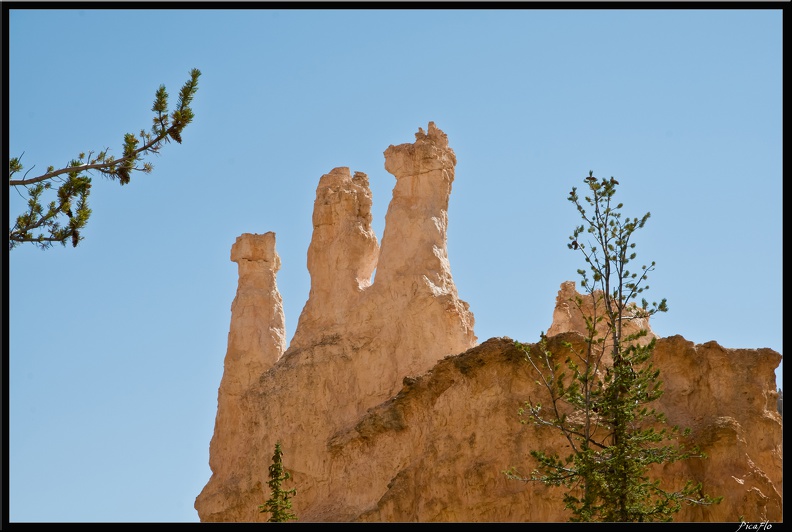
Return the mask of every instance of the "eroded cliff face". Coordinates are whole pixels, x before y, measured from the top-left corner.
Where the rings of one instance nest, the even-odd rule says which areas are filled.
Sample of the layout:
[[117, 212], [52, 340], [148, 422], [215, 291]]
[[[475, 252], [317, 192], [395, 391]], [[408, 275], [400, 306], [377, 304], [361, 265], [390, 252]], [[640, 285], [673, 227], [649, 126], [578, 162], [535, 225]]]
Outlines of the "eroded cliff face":
[[[313, 216], [314, 232], [307, 256], [312, 288], [288, 350], [285, 345], [282, 303], [274, 280], [280, 264], [275, 248], [275, 234], [240, 236], [232, 249], [232, 260], [239, 264], [239, 287], [234, 301], [214, 434], [210, 446], [211, 477], [194, 504], [202, 521], [267, 521], [257, 509], [268, 498], [267, 473], [275, 443], [281, 441], [285, 468], [293, 474], [293, 509], [302, 522], [357, 521], [566, 521], [560, 490], [509, 480], [501, 472], [510, 466], [531, 468], [529, 451], [540, 445], [564, 451], [565, 442], [546, 429], [520, 424], [517, 410], [528, 397], [540, 398], [545, 390], [537, 387], [528, 364], [509, 338], [496, 338], [476, 346], [473, 315], [453, 284], [446, 247], [447, 212], [456, 159], [445, 134], [431, 122], [426, 133], [420, 128], [414, 143], [388, 147], [384, 166], [396, 179], [380, 249], [371, 227], [371, 195], [366, 174], [335, 168], [319, 180]], [[689, 478], [703, 481], [708, 493], [725, 497], [721, 506], [684, 510], [676, 519], [695, 521], [782, 521], [782, 430], [776, 404], [774, 371], [781, 359], [773, 350], [730, 350], [712, 342], [697, 346], [677, 336], [657, 339], [654, 364], [661, 369], [665, 392], [660, 405], [672, 424], [688, 427], [710, 458], [667, 466], [662, 475], [670, 482]], [[562, 283], [548, 336], [553, 344], [582, 342], [582, 319], [574, 304], [574, 282]], [[653, 338], [647, 319], [632, 325], [647, 328]]]
[[[535, 464], [529, 454], [530, 450], [555, 450], [564, 457], [570, 448], [555, 430], [518, 423], [517, 410], [528, 397], [547, 404], [546, 391], [535, 384], [535, 376], [510, 338], [493, 338], [462, 354], [446, 358], [425, 374], [405, 382], [400, 394], [366, 413], [354, 427], [335, 436], [330, 445], [346, 474], [378, 478], [388, 489], [372, 498], [371, 508], [358, 515], [327, 515], [322, 518], [366, 521], [559, 522], [571, 517], [562, 507], [563, 489], [509, 480], [501, 472], [512, 465], [527, 474]], [[658, 409], [668, 414], [669, 423], [691, 428], [691, 437], [709, 457], [666, 466], [659, 475], [667, 487], [681, 487], [688, 478], [702, 482], [707, 493], [724, 497], [722, 504], [701, 508], [684, 507], [674, 520], [702, 522], [739, 522], [740, 515], [747, 521], [782, 521], [782, 423], [775, 409], [775, 392], [769, 389], [780, 356], [772, 350], [725, 349], [713, 342], [697, 346], [677, 336], [657, 339], [655, 363], [661, 369], [666, 392], [659, 401]], [[573, 331], [548, 338], [551, 349], [563, 353], [563, 341], [581, 349], [584, 338]]]
[[[328, 442], [332, 435], [354, 423], [370, 408], [393, 396], [400, 388], [404, 376], [424, 373], [445, 356], [462, 352], [476, 344], [473, 314], [458, 296], [447, 257], [447, 210], [456, 159], [445, 134], [431, 122], [427, 132], [419, 130], [414, 143], [388, 147], [385, 153], [385, 168], [397, 178], [387, 215], [381, 250], [371, 227], [371, 195], [366, 174], [339, 167], [320, 178], [314, 208], [314, 230], [307, 257], [312, 287], [289, 348], [284, 353], [282, 315], [268, 323], [263, 312], [242, 314], [239, 303], [234, 303], [223, 380], [220, 387], [215, 432], [210, 447], [211, 479], [195, 502], [202, 521], [266, 521], [256, 508], [262, 501], [274, 442], [281, 441], [285, 464], [300, 480], [300, 499], [294, 507], [304, 521], [341, 512], [352, 516], [370, 505], [371, 486], [360, 486], [335, 470], [338, 464], [329, 459]], [[260, 276], [275, 275], [274, 259], [256, 264]], [[247, 281], [240, 262], [240, 294], [252, 294]], [[273, 308], [264, 289], [256, 308]], [[247, 241], [263, 237], [242, 235]], [[273, 247], [268, 256], [277, 257]], [[369, 282], [376, 267], [374, 282]]]

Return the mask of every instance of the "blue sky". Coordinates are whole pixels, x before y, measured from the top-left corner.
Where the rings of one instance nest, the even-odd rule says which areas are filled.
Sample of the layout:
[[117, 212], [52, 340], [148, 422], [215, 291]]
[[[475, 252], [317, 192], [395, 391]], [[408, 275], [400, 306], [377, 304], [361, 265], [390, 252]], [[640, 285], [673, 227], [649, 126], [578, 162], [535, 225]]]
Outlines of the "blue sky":
[[[310, 287], [306, 258], [316, 186], [321, 175], [340, 165], [368, 174], [374, 199], [374, 227], [380, 239], [394, 178], [384, 170], [384, 149], [409, 141], [432, 120], [447, 134], [458, 160], [449, 211], [448, 255], [458, 291], [474, 312], [479, 342], [500, 335], [531, 342], [550, 326], [556, 295], [563, 280], [577, 280], [582, 258], [565, 246], [580, 218], [566, 196], [589, 172], [618, 178], [625, 216], [653, 215], [636, 237], [638, 261], [656, 261], [647, 300], [668, 299], [669, 312], [652, 319], [654, 332], [702, 343], [713, 340], [728, 348], [782, 348], [782, 14], [780, 10], [152, 10], [10, 10], [8, 41], [9, 152], [35, 173], [65, 164], [81, 151], [120, 150], [124, 133], [149, 129], [155, 89], [165, 83], [173, 102], [193, 66], [203, 71], [194, 103], [195, 121], [183, 133], [183, 144], [165, 145], [150, 175], [137, 174], [125, 188], [96, 176], [90, 200], [93, 211], [80, 246], [43, 251], [25, 246], [9, 251], [8, 473], [10, 521], [165, 522], [198, 521], [193, 501], [210, 477], [208, 457], [237, 274], [229, 249], [239, 234], [275, 231], [282, 264], [278, 279], [290, 339]], [[23, 200], [11, 190], [9, 221], [22, 210]]]

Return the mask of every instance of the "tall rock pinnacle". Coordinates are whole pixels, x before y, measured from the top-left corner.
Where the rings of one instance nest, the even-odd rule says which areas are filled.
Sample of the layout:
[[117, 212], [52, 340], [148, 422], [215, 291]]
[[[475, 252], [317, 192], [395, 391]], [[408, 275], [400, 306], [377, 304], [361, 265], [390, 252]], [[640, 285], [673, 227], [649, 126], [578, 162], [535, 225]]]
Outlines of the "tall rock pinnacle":
[[[386, 378], [395, 387], [405, 372], [422, 372], [441, 356], [461, 352], [475, 345], [474, 318], [466, 302], [459, 299], [451, 274], [447, 251], [448, 206], [456, 159], [445, 134], [430, 121], [427, 134], [420, 127], [414, 143], [388, 147], [384, 153], [386, 170], [395, 176], [396, 182], [387, 214], [381, 249], [371, 228], [371, 194], [366, 174], [357, 171], [352, 177], [348, 168], [336, 168], [321, 178], [317, 189], [313, 217], [314, 232], [308, 252], [308, 268], [311, 275], [311, 290], [289, 350], [308, 347], [331, 335], [371, 339], [370, 348], [380, 345], [382, 360], [405, 357], [395, 362], [377, 362], [391, 365], [396, 373]], [[369, 280], [376, 267], [373, 285]], [[427, 350], [425, 341], [434, 347]]]
[[[219, 393], [215, 433], [210, 446], [210, 465], [214, 473], [195, 502], [202, 521], [258, 521], [267, 519], [256, 511], [263, 498], [262, 485], [274, 444], [281, 442], [287, 466], [314, 489], [301, 493], [295, 507], [309, 508], [316, 502], [339, 496], [346, 477], [335, 470], [344, 463], [331, 460], [330, 440], [371, 408], [397, 393], [406, 376], [423, 374], [444, 357], [460, 353], [476, 345], [473, 314], [456, 293], [447, 253], [448, 206], [456, 159], [445, 134], [430, 121], [427, 134], [420, 128], [414, 143], [387, 147], [384, 168], [396, 177], [380, 250], [371, 225], [372, 197], [367, 176], [344, 167], [335, 168], [319, 180], [313, 214], [313, 234], [306, 258], [312, 286], [288, 349], [284, 353], [282, 303], [274, 281], [280, 262], [274, 248], [275, 235], [241, 235], [232, 249], [232, 260], [239, 264], [239, 286], [232, 310], [228, 350]], [[357, 509], [359, 500], [339, 501]], [[355, 496], [364, 501], [369, 495], [361, 493]]]
[[263, 234], [242, 234], [231, 248], [231, 260], [237, 263], [239, 279], [237, 293], [231, 308], [232, 316], [228, 339], [228, 348], [225, 361], [225, 371], [220, 391], [225, 388], [226, 393], [238, 394], [243, 392], [280, 358], [285, 350], [285, 323], [281, 296], [276, 285], [276, 274], [280, 267], [280, 259], [275, 249], [275, 233], [270, 232]]
[[[214, 431], [210, 444], [210, 466], [214, 472], [233, 470], [238, 457], [232, 453], [228, 453], [227, 449], [244, 449], [248, 447], [250, 412], [245, 406], [244, 396], [256, 385], [263, 374], [276, 363], [285, 350], [285, 323], [281, 296], [276, 285], [276, 274], [280, 267], [280, 259], [275, 249], [275, 233], [269, 232], [265, 234], [244, 234], [238, 237], [231, 250], [231, 260], [237, 263], [239, 279], [237, 293], [231, 307], [231, 322], [228, 337], [228, 346], [224, 362], [224, 371], [218, 392], [218, 405]], [[214, 498], [223, 497], [215, 493]]]
[[357, 171], [352, 177], [348, 167], [339, 167], [321, 177], [316, 193], [313, 216], [313, 234], [307, 255], [307, 264], [311, 279], [311, 288], [308, 300], [300, 317], [292, 346], [309, 345], [330, 332], [337, 333], [346, 326], [348, 315], [353, 306], [358, 304], [363, 290], [370, 285], [370, 280], [377, 263], [379, 249], [376, 236], [371, 227], [372, 196], [366, 174]]

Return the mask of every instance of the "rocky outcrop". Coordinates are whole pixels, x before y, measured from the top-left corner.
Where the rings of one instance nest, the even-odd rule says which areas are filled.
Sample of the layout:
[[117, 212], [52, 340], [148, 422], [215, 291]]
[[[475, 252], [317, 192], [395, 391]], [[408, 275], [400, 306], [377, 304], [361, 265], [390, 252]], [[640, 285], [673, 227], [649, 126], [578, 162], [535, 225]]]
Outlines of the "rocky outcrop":
[[[344, 509], [345, 516], [358, 513], [369, 504], [369, 489], [349, 490], [349, 479], [335, 471], [338, 464], [328, 459], [328, 441], [333, 434], [350, 426], [370, 408], [393, 396], [401, 388], [403, 376], [422, 374], [446, 355], [460, 353], [475, 345], [474, 318], [466, 303], [458, 297], [447, 255], [447, 212], [456, 159], [445, 134], [430, 122], [427, 133], [419, 129], [414, 143], [389, 147], [385, 152], [385, 167], [397, 179], [388, 211], [381, 250], [371, 229], [371, 195], [366, 174], [339, 167], [320, 178], [314, 208], [314, 231], [307, 256], [312, 288], [287, 351], [276, 334], [267, 336], [261, 332], [282, 328], [282, 319], [269, 323], [262, 318], [252, 325], [233, 311], [225, 371], [219, 394], [215, 434], [210, 445], [211, 478], [195, 502], [202, 521], [266, 521], [258, 512], [272, 449], [279, 440], [284, 451], [284, 465], [301, 478], [300, 501], [294, 501], [304, 520], [319, 519]], [[239, 328], [270, 344], [241, 351], [236, 346]], [[224, 383], [237, 381], [239, 372], [256, 377], [242, 393]], [[264, 292], [259, 292], [261, 309], [272, 305]], [[240, 263], [240, 293], [249, 293], [242, 271]], [[338, 501], [331, 512], [327, 504], [347, 492], [351, 497]]]
[[276, 274], [280, 267], [280, 259], [275, 250], [275, 233], [269, 232], [263, 235], [245, 234], [238, 237], [231, 250], [231, 260], [237, 263], [239, 279], [237, 293], [231, 307], [232, 315], [223, 375], [218, 392], [218, 407], [214, 431], [210, 445], [210, 466], [214, 471], [234, 470], [237, 466], [237, 455], [226, 450], [242, 448], [246, 445], [248, 428], [243, 423], [250, 418], [243, 410], [243, 398], [257, 383], [263, 373], [278, 361], [285, 348], [285, 323], [281, 296], [276, 285]]
[[[371, 496], [371, 508], [358, 515], [321, 516], [328, 520], [380, 521], [547, 522], [566, 521], [569, 517], [560, 500], [564, 490], [507, 479], [501, 472], [513, 465], [526, 474], [534, 464], [528, 452], [535, 449], [555, 450], [564, 457], [569, 445], [553, 430], [519, 423], [518, 409], [528, 397], [546, 404], [545, 390], [537, 385], [529, 365], [510, 338], [493, 338], [462, 354], [445, 358], [423, 376], [407, 380], [399, 394], [366, 413], [355, 426], [331, 439], [332, 460], [340, 460], [347, 475], [379, 480], [371, 484], [388, 486], [384, 493]], [[702, 482], [707, 493], [724, 497], [721, 504], [702, 508], [685, 506], [675, 521], [738, 522], [741, 515], [747, 521], [782, 521], [782, 433], [780, 419], [775, 410], [775, 392], [770, 388], [780, 356], [771, 350], [725, 349], [713, 342], [698, 346], [677, 336], [657, 340], [654, 362], [662, 369], [665, 393], [659, 401], [659, 409], [668, 414], [669, 423], [691, 428], [691, 437], [709, 457], [666, 466], [660, 474], [665, 486], [681, 487], [687, 478]], [[552, 351], [563, 352], [563, 341], [582, 348], [583, 337], [572, 331], [548, 338]], [[733, 380], [740, 379], [741, 385], [736, 391]]]
[[[445, 134], [430, 122], [427, 134], [420, 128], [415, 143], [390, 146], [385, 152], [385, 168], [397, 178], [387, 213], [381, 249], [371, 228], [371, 195], [366, 174], [357, 171], [352, 177], [348, 168], [336, 168], [321, 178], [317, 189], [313, 218], [314, 231], [308, 252], [308, 269], [311, 275], [311, 290], [289, 349], [307, 348], [321, 342], [324, 337], [337, 335], [358, 344], [378, 343], [383, 352], [403, 351], [410, 360], [396, 361], [396, 375], [376, 379], [398, 382], [405, 371], [414, 371], [436, 361], [438, 354], [459, 353], [475, 344], [474, 319], [466, 302], [459, 299], [451, 274], [447, 253], [448, 206], [456, 159]], [[437, 347], [427, 350], [425, 341]]]
[[[573, 331], [583, 335], [588, 335], [585, 317], [600, 317], [604, 315], [605, 304], [602, 290], [596, 290], [584, 296], [577, 292], [573, 281], [566, 281], [561, 284], [556, 301], [552, 323], [547, 332], [547, 336], [552, 336], [565, 332]], [[622, 323], [622, 337], [635, 334], [642, 330], [646, 331], [646, 335], [638, 339], [637, 343], [644, 345], [648, 344], [652, 338], [657, 338], [649, 323], [649, 318], [644, 311], [631, 302], [624, 311]], [[608, 320], [601, 320], [596, 327], [597, 337], [608, 338]], [[606, 341], [606, 346], [611, 345]]]
[[349, 168], [334, 168], [330, 173], [321, 177], [316, 193], [313, 215], [313, 235], [308, 251], [308, 268], [311, 278], [311, 287], [308, 299], [299, 319], [296, 333], [291, 343], [293, 347], [313, 345], [330, 332], [337, 335], [347, 328], [347, 316], [359, 305], [365, 290], [370, 287], [372, 275], [377, 265], [379, 250], [376, 236], [371, 227], [372, 196], [366, 174], [357, 172], [351, 177]]
[[[194, 503], [202, 521], [267, 521], [257, 508], [268, 496], [267, 473], [275, 443], [282, 443], [284, 467], [293, 474], [293, 510], [302, 522], [375, 521], [566, 521], [560, 490], [507, 479], [502, 471], [511, 466], [531, 468], [530, 451], [539, 447], [564, 453], [565, 442], [545, 428], [521, 424], [517, 411], [527, 398], [542, 400], [543, 393], [522, 354], [509, 338], [495, 338], [476, 346], [473, 315], [454, 287], [446, 249], [447, 212], [456, 159], [445, 134], [431, 122], [427, 132], [419, 130], [414, 143], [388, 147], [384, 166], [396, 179], [380, 249], [371, 227], [371, 195], [366, 174], [338, 167], [320, 178], [314, 208], [314, 232], [307, 256], [312, 288], [289, 348], [285, 350], [282, 304], [274, 280], [279, 267], [274, 234], [240, 236], [231, 252], [239, 267], [239, 288], [234, 302], [214, 435], [210, 444], [211, 478]], [[710, 457], [666, 466], [662, 472], [663, 481], [701, 480], [709, 494], [725, 496], [722, 504], [702, 509], [684, 509], [677, 520], [702, 521], [782, 521], [782, 434], [774, 382], [780, 355], [772, 350], [726, 349], [713, 342], [697, 346], [678, 336], [657, 339], [654, 363], [661, 370], [665, 391], [659, 406], [671, 423], [692, 428], [692, 437]], [[581, 345], [585, 331], [573, 282], [562, 283], [548, 336], [552, 348], [561, 349], [564, 342]], [[649, 329], [648, 318], [628, 325]]]

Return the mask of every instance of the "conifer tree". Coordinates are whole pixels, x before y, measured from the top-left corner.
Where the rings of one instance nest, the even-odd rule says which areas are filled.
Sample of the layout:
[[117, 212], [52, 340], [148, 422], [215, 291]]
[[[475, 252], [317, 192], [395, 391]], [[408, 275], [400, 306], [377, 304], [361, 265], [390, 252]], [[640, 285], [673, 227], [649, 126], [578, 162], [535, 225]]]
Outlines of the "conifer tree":
[[[163, 84], [156, 92], [153, 107], [154, 116], [151, 131], [141, 130], [138, 136], [129, 133], [125, 134], [121, 157], [117, 158], [109, 154], [109, 148], [96, 152], [81, 153], [62, 168], [48, 167], [45, 173], [37, 176], [14, 179], [14, 175], [22, 171], [21, 156], [9, 159], [9, 185], [20, 194], [23, 188], [28, 198], [27, 211], [18, 216], [9, 234], [9, 250], [23, 243], [30, 243], [45, 250], [57, 242], [65, 246], [69, 241], [75, 248], [83, 238], [81, 231], [85, 226], [92, 212], [87, 201], [92, 186], [90, 173], [95, 172], [112, 180], [117, 180], [122, 186], [129, 183], [132, 171], [151, 172], [154, 166], [149, 162], [142, 162], [145, 155], [158, 153], [162, 146], [171, 140], [182, 143], [182, 130], [195, 118], [190, 105], [198, 87], [198, 79], [201, 73], [198, 69], [191, 69], [189, 80], [181, 88], [176, 108], [169, 116], [168, 105], [168, 94]], [[57, 183], [56, 199], [49, 202], [45, 208], [42, 204], [44, 193], [53, 190]]]
[[281, 486], [283, 482], [290, 479], [292, 475], [283, 469], [280, 442], [277, 442], [271, 464], [269, 468], [269, 475], [270, 479], [268, 483], [271, 491], [271, 495], [264, 505], [259, 505], [259, 509], [260, 513], [269, 512], [271, 515], [267, 522], [284, 522], [290, 520], [297, 520], [297, 518], [291, 511], [291, 498], [296, 495], [296, 488], [289, 490], [283, 490]]
[[634, 233], [644, 227], [650, 215], [622, 219], [622, 204], [613, 205], [618, 183], [614, 178], [598, 180], [591, 171], [585, 181], [591, 195], [584, 198], [594, 212], [587, 212], [574, 186], [568, 198], [576, 207], [584, 222], [570, 235], [569, 249], [582, 254], [588, 269], [578, 269], [584, 294], [570, 302], [583, 314], [587, 332], [581, 348], [564, 341], [561, 348], [551, 349], [544, 332], [535, 346], [515, 342], [524, 352], [540, 384], [548, 393], [550, 400], [546, 406], [535, 400], [526, 401], [520, 410], [521, 422], [558, 430], [572, 447], [570, 454], [562, 458], [555, 451], [538, 449], [530, 452], [538, 466], [526, 477], [514, 467], [505, 472], [509, 478], [567, 488], [563, 501], [572, 514], [572, 521], [634, 522], [643, 521], [670, 521], [683, 503], [706, 505], [721, 501], [703, 493], [701, 484], [687, 481], [684, 486], [666, 487], [659, 478], [650, 477], [654, 466], [695, 458], [706, 458], [696, 446], [686, 447], [684, 442], [689, 433], [667, 425], [666, 416], [651, 406], [663, 393], [658, 371], [651, 362], [656, 340], [645, 341], [646, 329], [624, 335], [624, 323], [667, 311], [666, 300], [649, 305], [645, 298], [638, 307], [634, 300], [647, 289], [647, 274], [655, 269], [655, 262], [633, 270], [632, 262], [636, 259]]

